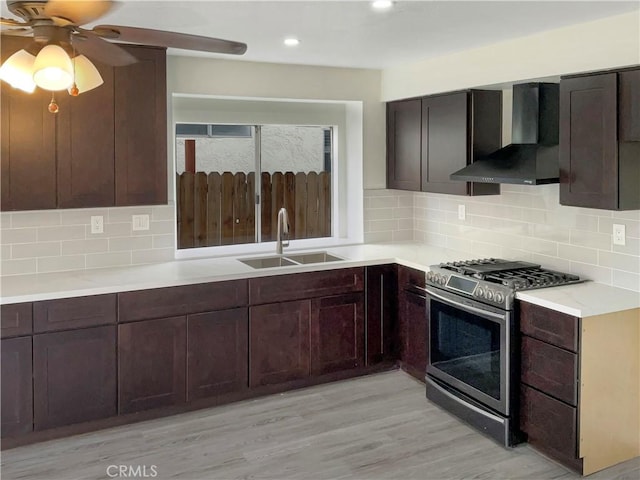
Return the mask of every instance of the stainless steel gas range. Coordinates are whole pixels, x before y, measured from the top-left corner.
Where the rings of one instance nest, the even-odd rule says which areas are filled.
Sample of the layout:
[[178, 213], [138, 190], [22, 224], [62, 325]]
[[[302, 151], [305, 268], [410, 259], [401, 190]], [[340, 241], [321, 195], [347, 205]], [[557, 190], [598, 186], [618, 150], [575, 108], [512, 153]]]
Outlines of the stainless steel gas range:
[[426, 276], [426, 302], [429, 325], [428, 342], [428, 359], [426, 375], [426, 396], [431, 400], [508, 447], [518, 443], [518, 402], [519, 347], [517, 343], [518, 324], [514, 308], [516, 291], [581, 282], [579, 277], [542, 268], [538, 264], [489, 258], [485, 259], [448, 263], [432, 266]]

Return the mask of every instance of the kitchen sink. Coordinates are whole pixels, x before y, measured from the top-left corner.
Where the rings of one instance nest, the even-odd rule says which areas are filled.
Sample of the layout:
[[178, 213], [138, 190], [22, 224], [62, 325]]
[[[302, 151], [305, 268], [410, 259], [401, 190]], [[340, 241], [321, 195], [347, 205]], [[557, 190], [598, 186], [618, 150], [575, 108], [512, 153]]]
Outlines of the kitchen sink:
[[320, 263], [324, 263], [338, 261], [342, 261], [345, 259], [330, 254], [326, 252], [312, 252], [306, 253], [284, 255], [280, 255], [264, 257], [260, 257], [245, 259], [239, 259], [239, 261], [255, 269], [279, 267]]
[[286, 258], [294, 261], [301, 264], [325, 263], [329, 262], [340, 261], [344, 260], [343, 258], [337, 257], [326, 252], [310, 252], [312, 253], [296, 254], [287, 255]]
[[300, 264], [286, 258], [282, 256], [275, 256], [271, 257], [265, 257], [245, 259], [239, 261], [251, 267], [256, 269], [278, 267], [286, 266], [299, 265]]

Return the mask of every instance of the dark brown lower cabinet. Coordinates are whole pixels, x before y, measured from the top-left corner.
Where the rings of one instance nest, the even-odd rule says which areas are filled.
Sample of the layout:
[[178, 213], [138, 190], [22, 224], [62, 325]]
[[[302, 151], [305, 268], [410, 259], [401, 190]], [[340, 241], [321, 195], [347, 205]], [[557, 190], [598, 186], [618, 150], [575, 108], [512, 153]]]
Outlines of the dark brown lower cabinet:
[[302, 300], [250, 307], [249, 355], [250, 369], [250, 387], [256, 387], [262, 385], [275, 384], [293, 380], [302, 379], [310, 376], [310, 338], [311, 302], [307, 300]]
[[537, 448], [570, 465], [575, 465], [578, 469], [579, 461], [577, 457], [577, 409], [534, 389], [522, 384], [520, 400], [520, 429], [528, 435], [528, 442]]
[[185, 403], [186, 396], [186, 316], [182, 316], [153, 320], [149, 320], [119, 325], [118, 353], [119, 393], [119, 413], [129, 413], [154, 408]]
[[313, 299], [311, 303], [311, 368], [312, 374], [317, 375], [364, 366], [365, 341], [364, 328], [364, 295], [360, 293], [349, 294]]
[[187, 401], [247, 389], [248, 385], [248, 308], [237, 308], [228, 310], [198, 314], [188, 316], [187, 339]]
[[403, 340], [401, 347], [401, 361], [406, 371], [419, 380], [424, 381], [424, 377], [426, 373], [426, 367], [428, 355], [428, 347], [427, 343], [428, 333], [428, 322], [426, 316], [426, 301], [425, 297], [421, 295], [405, 289], [401, 296], [401, 306], [400, 310], [402, 331], [401, 336]]
[[4, 340], [0, 341], [1, 357], [0, 371], [1, 379], [1, 437], [24, 434], [33, 431], [33, 401], [32, 378], [32, 338], [28, 336]]
[[395, 360], [397, 356], [397, 324], [396, 320], [397, 302], [397, 277], [395, 264], [371, 266], [366, 268], [366, 361], [369, 366], [385, 360]]
[[39, 430], [112, 416], [116, 414], [116, 326], [104, 326], [85, 329], [38, 335], [33, 336], [34, 429]]

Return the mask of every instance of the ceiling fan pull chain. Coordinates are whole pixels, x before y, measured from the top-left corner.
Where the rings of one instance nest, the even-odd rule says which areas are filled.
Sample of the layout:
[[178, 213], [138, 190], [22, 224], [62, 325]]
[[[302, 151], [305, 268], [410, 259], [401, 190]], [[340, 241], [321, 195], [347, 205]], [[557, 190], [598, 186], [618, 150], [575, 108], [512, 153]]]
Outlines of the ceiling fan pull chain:
[[70, 96], [77, 97], [79, 94], [79, 90], [76, 81], [76, 60], [77, 56], [73, 39], [73, 33], [69, 32], [69, 40], [72, 48], [73, 58], [72, 57], [73, 65], [73, 82], [72, 86], [68, 89]]

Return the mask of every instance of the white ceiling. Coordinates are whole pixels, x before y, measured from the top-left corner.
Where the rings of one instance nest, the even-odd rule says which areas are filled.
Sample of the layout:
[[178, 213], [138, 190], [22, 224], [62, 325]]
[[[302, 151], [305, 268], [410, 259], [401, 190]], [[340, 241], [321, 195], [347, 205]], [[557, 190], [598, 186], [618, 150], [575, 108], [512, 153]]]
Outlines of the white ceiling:
[[[168, 30], [240, 41], [248, 44], [247, 53], [242, 57], [201, 54], [207, 56], [266, 62], [382, 69], [399, 64], [451, 53], [574, 24], [582, 23], [640, 9], [640, 1], [426, 1], [397, 0], [390, 10], [381, 12], [372, 10], [369, 0], [271, 1], [215, 1], [148, 1], [122, 1], [120, 7], [97, 22]], [[289, 35], [295, 35], [302, 41], [298, 47], [285, 47], [282, 40]], [[170, 54], [201, 55], [195, 52], [170, 50]]]

